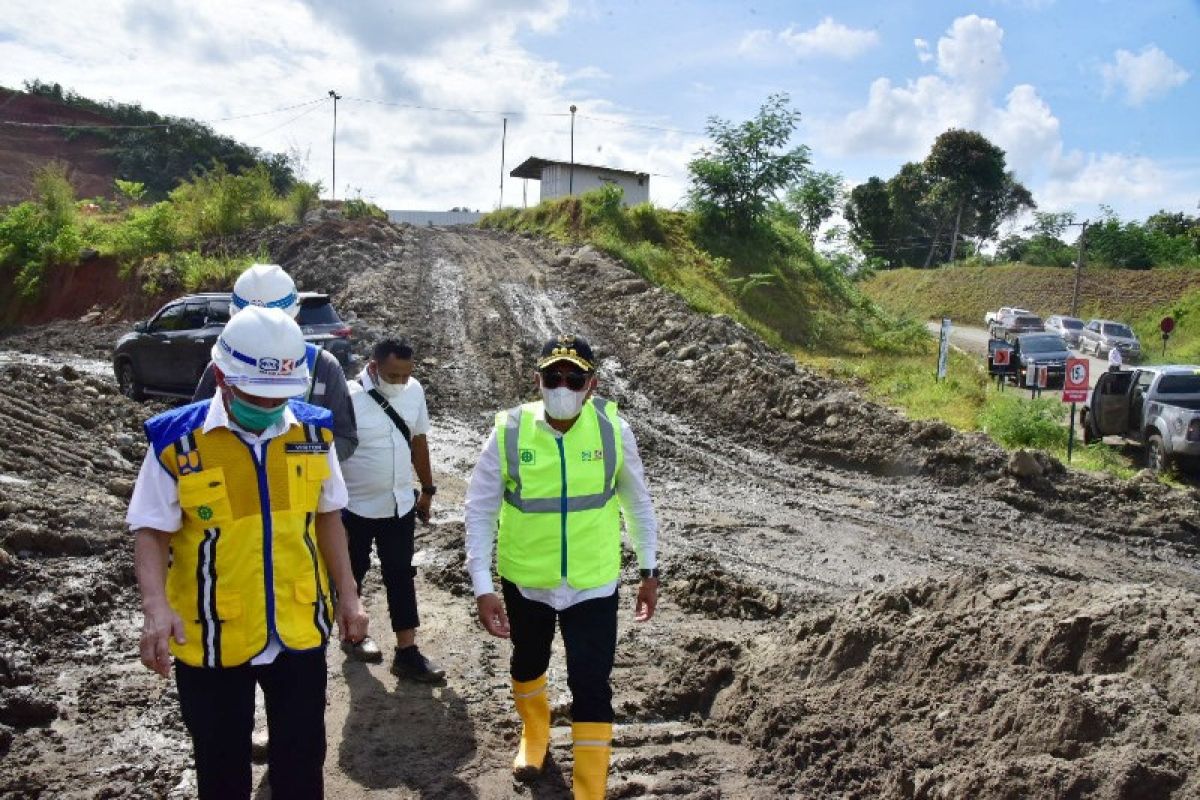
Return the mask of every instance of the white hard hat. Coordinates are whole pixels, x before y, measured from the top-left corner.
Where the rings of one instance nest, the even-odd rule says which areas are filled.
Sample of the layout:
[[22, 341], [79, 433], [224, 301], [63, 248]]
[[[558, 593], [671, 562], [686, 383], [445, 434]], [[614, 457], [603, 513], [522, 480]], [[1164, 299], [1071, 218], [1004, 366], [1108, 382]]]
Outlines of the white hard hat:
[[284, 312], [275, 308], [267, 309], [251, 306], [230, 319], [223, 329], [211, 351], [213, 363], [222, 371], [226, 383], [254, 396], [271, 398], [292, 397], [306, 392], [309, 381], [305, 340], [299, 326]]
[[234, 285], [229, 309], [231, 317], [248, 306], [282, 309], [293, 318], [297, 316], [299, 309], [298, 297], [294, 281], [278, 264], [254, 264], [240, 274]]

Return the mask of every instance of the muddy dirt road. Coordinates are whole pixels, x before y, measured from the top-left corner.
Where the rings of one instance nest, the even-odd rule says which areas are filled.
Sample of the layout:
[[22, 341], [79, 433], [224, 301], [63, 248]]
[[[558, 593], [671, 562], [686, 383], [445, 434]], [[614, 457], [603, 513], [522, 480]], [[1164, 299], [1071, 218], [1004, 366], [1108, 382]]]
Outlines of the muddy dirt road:
[[[632, 623], [633, 566], [628, 571], [614, 684], [618, 721], [609, 796], [710, 798], [1189, 797], [1200, 796], [1200, 492], [1173, 490], [1145, 479], [1118, 483], [1071, 471], [1040, 453], [1011, 457], [984, 437], [960, 435], [937, 423], [912, 423], [778, 354], [731, 320], [701, 314], [592, 251], [491, 232], [329, 221], [264, 233], [261, 242], [306, 288], [331, 291], [362, 347], [386, 331], [413, 338], [434, 421], [435, 519], [418, 533], [422, 648], [449, 670], [446, 686], [431, 688], [399, 682], [382, 666], [345, 663], [337, 647], [330, 651], [328, 797], [567, 798], [570, 779], [568, 700], [561, 653], [550, 670], [555, 729], [550, 773], [534, 786], [514, 785], [507, 774], [518, 731], [508, 694], [507, 644], [487, 637], [476, 623], [461, 547], [463, 488], [495, 410], [530, 396], [533, 351], [549, 334], [569, 329], [589, 337], [602, 360], [600, 393], [616, 400], [636, 431], [662, 524], [663, 602], [651, 624]], [[0, 364], [0, 797], [189, 797], [194, 785], [172, 685], [143, 670], [135, 659], [140, 618], [122, 515], [143, 449], [139, 423], [163, 405], [133, 403], [117, 395], [111, 379], [57, 359], [102, 360], [118, 328], [65, 322], [4, 335], [0, 349], [51, 357], [49, 362]], [[374, 583], [367, 602], [381, 645], [390, 645], [383, 591]]]

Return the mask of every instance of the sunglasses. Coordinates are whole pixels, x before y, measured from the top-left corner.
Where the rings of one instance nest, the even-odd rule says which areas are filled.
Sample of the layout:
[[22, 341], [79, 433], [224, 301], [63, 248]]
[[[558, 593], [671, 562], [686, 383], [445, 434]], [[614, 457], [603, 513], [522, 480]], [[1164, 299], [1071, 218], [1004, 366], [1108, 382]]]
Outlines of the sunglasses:
[[555, 389], [565, 384], [571, 391], [580, 391], [585, 387], [590, 377], [588, 373], [576, 371], [569, 372], [541, 371], [542, 385], [548, 389]]

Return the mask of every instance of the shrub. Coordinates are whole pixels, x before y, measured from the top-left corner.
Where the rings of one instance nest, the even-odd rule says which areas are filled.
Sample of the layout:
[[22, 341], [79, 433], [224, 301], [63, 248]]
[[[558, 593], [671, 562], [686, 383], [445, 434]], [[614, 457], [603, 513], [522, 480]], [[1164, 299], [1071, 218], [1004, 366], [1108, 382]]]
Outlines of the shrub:
[[356, 197], [344, 202], [343, 207], [343, 214], [346, 219], [373, 218], [387, 220], [387, 214], [378, 206], [360, 197]]
[[1062, 424], [1066, 410], [1064, 404], [1055, 399], [1041, 398], [1029, 400], [1023, 399], [1014, 392], [1007, 394], [996, 394], [989, 399], [980, 416], [980, 421], [984, 431], [1003, 444], [1009, 447], [1035, 447], [1040, 448], [1065, 447], [1068, 431]]
[[129, 263], [156, 253], [168, 252], [178, 245], [180, 237], [175, 209], [170, 202], [161, 202], [147, 208], [134, 209], [128, 218], [111, 228], [108, 234], [108, 241], [114, 255], [123, 262]]
[[320, 182], [310, 183], [301, 181], [294, 184], [287, 197], [287, 203], [290, 214], [295, 222], [302, 224], [307, 213], [319, 204]]
[[283, 219], [270, 174], [265, 167], [259, 166], [237, 175], [230, 174], [220, 163], [212, 169], [190, 182], [183, 184], [170, 193], [170, 199], [177, 209], [182, 239], [188, 242], [196, 242], [215, 237], [224, 237], [254, 228], [260, 228]]
[[143, 290], [150, 295], [170, 293], [209, 291], [225, 291], [229, 289], [238, 275], [256, 259], [250, 256], [237, 257], [207, 256], [196, 250], [188, 250], [156, 255], [146, 260], [140, 268]]
[[10, 209], [0, 217], [0, 269], [16, 272], [14, 283], [20, 295], [29, 298], [37, 295], [45, 269], [54, 264], [75, 261], [84, 241], [77, 220], [74, 190], [67, 178], [65, 165], [54, 161], [38, 171], [34, 179], [34, 201], [22, 203]]

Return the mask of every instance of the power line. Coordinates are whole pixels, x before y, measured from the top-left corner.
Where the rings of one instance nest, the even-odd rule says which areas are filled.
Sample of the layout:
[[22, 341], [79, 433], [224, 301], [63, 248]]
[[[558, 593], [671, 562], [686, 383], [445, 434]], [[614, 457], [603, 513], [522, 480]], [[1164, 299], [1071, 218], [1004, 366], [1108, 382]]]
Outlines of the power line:
[[570, 113], [552, 112], [531, 112], [479, 109], [456, 108], [418, 105], [356, 97], [346, 97], [345, 100], [349, 101], [415, 110], [495, 116], [530, 116], [553, 117], [569, 117]]
[[317, 104], [324, 102], [324, 98], [321, 98], [269, 110], [206, 120], [190, 118], [182, 118], [174, 122], [134, 124], [111, 124], [39, 123], [0, 119], [0, 125], [34, 128], [49, 128], [69, 130], [124, 129], [142, 129], [167, 128], [187, 122], [198, 122], [202, 124], [212, 124], [269, 115]]

